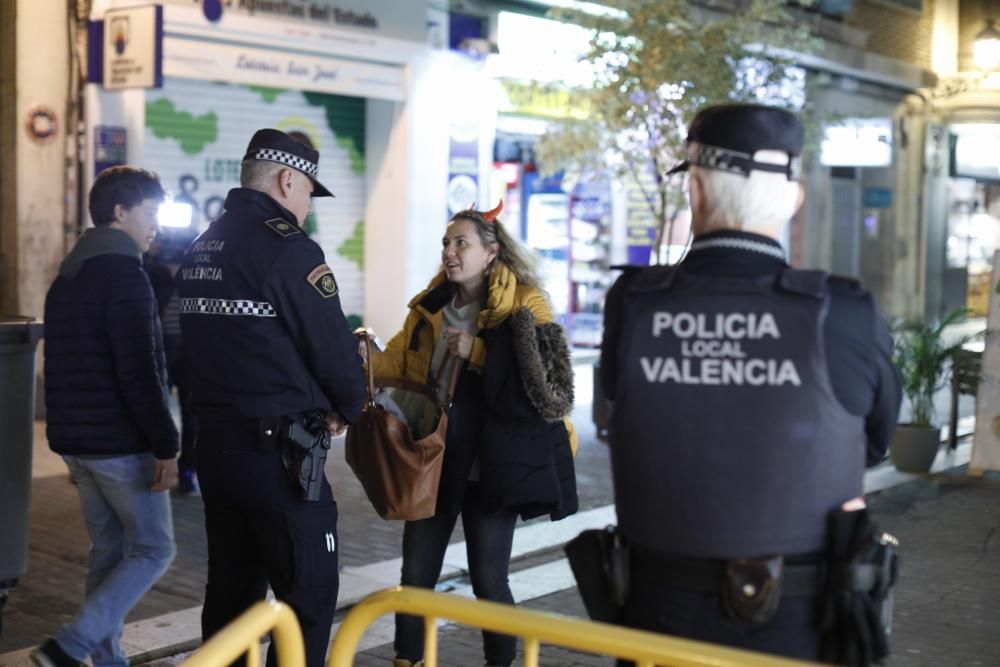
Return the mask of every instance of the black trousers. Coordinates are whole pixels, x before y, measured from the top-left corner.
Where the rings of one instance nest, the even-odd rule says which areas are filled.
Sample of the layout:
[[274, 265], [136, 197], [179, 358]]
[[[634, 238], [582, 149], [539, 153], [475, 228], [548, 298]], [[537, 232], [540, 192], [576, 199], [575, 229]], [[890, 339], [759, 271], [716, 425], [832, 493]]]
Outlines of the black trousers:
[[[319, 503], [301, 502], [276, 450], [261, 451], [257, 442], [257, 425], [253, 422], [221, 423], [202, 423], [199, 431], [198, 472], [204, 502], [209, 559], [205, 601], [202, 616], [203, 638], [208, 639], [256, 602], [265, 598], [268, 583], [277, 598], [289, 604], [295, 611], [303, 632], [308, 667], [324, 666], [339, 586], [337, 525], [337, 507], [328, 483], [324, 482]], [[266, 664], [276, 665], [273, 643]]]
[[[633, 628], [787, 657], [815, 661], [819, 659], [821, 634], [816, 623], [817, 598], [813, 596], [784, 596], [775, 615], [768, 623], [756, 626], [730, 619], [723, 610], [719, 595], [678, 589], [663, 583], [658, 564], [644, 560], [632, 555], [629, 594], [625, 607], [623, 625]], [[618, 661], [619, 667], [632, 666], [632, 662]]]
[[[508, 581], [509, 566], [517, 514], [508, 508], [489, 515], [482, 508], [477, 483], [471, 482], [467, 485], [460, 510], [466, 541], [470, 576], [475, 598], [514, 605]], [[453, 512], [441, 512], [428, 519], [407, 522], [404, 527], [403, 548], [402, 585], [432, 589], [440, 576], [446, 550], [459, 514], [457, 510]], [[424, 643], [424, 622], [422, 617], [397, 614], [394, 646], [397, 656], [416, 662], [423, 659]], [[509, 665], [516, 656], [516, 637], [483, 631], [485, 661], [489, 665]]]

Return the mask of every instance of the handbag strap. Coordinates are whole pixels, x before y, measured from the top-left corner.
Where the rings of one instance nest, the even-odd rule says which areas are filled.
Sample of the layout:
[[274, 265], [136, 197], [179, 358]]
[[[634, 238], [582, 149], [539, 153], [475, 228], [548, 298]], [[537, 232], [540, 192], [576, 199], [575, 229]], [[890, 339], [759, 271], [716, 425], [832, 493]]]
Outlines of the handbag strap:
[[[361, 331], [355, 335], [365, 342], [367, 361], [367, 376], [368, 406], [371, 407], [375, 405], [374, 397], [376, 392], [376, 386], [391, 386], [406, 390], [424, 394], [433, 393], [433, 400], [437, 400], [436, 392], [430, 392], [427, 387], [407, 378], [398, 378], [378, 377], [378, 384], [374, 375], [373, 362], [373, 343], [372, 336], [366, 331]], [[445, 406], [450, 406], [453, 399], [459, 375], [465, 361], [459, 358], [452, 367], [447, 392]], [[446, 351], [439, 366], [435, 377], [438, 378], [452, 355]]]
[[366, 331], [360, 331], [355, 335], [364, 341], [366, 349], [367, 369], [367, 375], [368, 407], [374, 407], [375, 385], [373, 365], [373, 343], [371, 335]]
[[[456, 363], [453, 364], [447, 391], [445, 406], [450, 407], [453, 399], [459, 375], [466, 361], [460, 358], [456, 358]], [[438, 369], [437, 377], [440, 377], [440, 374], [447, 362], [452, 356], [450, 353], [446, 353]]]

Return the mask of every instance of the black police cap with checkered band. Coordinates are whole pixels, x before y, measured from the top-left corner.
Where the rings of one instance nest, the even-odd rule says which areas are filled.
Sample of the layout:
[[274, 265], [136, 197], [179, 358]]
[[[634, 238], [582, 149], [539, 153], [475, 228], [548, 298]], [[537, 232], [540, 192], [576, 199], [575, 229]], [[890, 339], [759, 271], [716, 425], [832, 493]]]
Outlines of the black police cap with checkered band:
[[300, 142], [281, 131], [276, 129], [261, 129], [254, 134], [249, 144], [243, 161], [252, 160], [265, 160], [279, 163], [306, 174], [314, 183], [313, 197], [334, 196], [329, 190], [318, 181], [318, 171], [319, 153], [314, 149]]
[[[734, 104], [708, 107], [699, 112], [689, 126], [687, 141], [699, 144], [698, 148], [689, 148], [687, 159], [670, 170], [667, 175], [685, 171], [692, 165], [748, 176], [754, 170], [785, 174], [789, 180], [797, 180], [801, 172], [801, 155], [804, 138], [804, 128], [798, 117], [789, 111], [760, 105]], [[785, 164], [778, 164], [759, 162], [752, 159], [755, 153], [764, 149], [788, 153], [789, 161]]]

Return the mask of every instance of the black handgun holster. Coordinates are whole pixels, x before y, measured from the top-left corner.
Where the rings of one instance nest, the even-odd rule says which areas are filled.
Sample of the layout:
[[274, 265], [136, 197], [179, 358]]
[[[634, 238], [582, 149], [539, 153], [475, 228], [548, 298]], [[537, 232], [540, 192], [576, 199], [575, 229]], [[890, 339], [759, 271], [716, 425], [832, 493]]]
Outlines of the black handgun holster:
[[331, 439], [321, 415], [308, 414], [303, 419], [284, 417], [260, 420], [259, 446], [264, 452], [276, 448], [280, 451], [282, 463], [290, 478], [291, 483], [299, 490], [302, 501], [315, 502], [319, 500], [324, 476], [324, 466], [331, 443]]
[[848, 512], [836, 510], [828, 518], [827, 578], [821, 605], [820, 616], [823, 633], [822, 660], [829, 663], [862, 667], [881, 662], [889, 655], [894, 589], [899, 569], [898, 540], [876, 526], [867, 510]]

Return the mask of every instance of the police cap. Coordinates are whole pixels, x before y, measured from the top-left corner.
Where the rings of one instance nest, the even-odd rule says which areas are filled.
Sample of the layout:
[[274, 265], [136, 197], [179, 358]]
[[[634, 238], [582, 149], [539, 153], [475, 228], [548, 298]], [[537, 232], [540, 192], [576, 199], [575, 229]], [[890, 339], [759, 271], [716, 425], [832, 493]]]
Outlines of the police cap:
[[[692, 165], [748, 176], [752, 170], [786, 174], [789, 180], [798, 180], [801, 168], [800, 156], [804, 138], [804, 128], [798, 117], [789, 111], [767, 106], [744, 104], [730, 104], [707, 107], [698, 113], [689, 126], [687, 143], [697, 142], [698, 148], [689, 147], [687, 159], [670, 170], [667, 175], [685, 171]], [[764, 163], [753, 160], [754, 153], [763, 149], [788, 153], [789, 159], [787, 164]]]
[[313, 197], [335, 196], [317, 180], [318, 174], [319, 152], [310, 146], [306, 145], [277, 129], [261, 129], [254, 134], [248, 146], [243, 161], [252, 160], [265, 160], [279, 163], [306, 174], [314, 184]]

